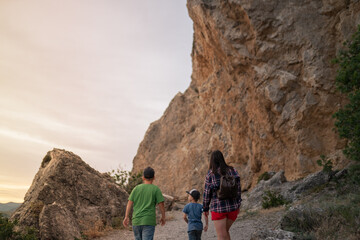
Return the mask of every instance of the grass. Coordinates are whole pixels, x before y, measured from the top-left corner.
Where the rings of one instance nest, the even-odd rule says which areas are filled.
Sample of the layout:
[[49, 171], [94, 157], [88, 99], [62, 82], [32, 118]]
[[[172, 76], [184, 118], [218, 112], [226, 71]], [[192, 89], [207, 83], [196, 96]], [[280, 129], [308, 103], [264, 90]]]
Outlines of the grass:
[[90, 227], [82, 232], [82, 239], [92, 239], [104, 236], [106, 232], [113, 230], [113, 228], [109, 226], [103, 226], [105, 225], [101, 222], [103, 221], [98, 220]]
[[117, 229], [121, 229], [125, 228], [123, 226], [123, 219], [120, 217], [114, 217], [111, 222], [112, 228]]
[[262, 180], [264, 180], [265, 181], [270, 179], [271, 177], [271, 175], [267, 172], [265, 172], [261, 174], [258, 178], [258, 183]]
[[348, 177], [319, 186], [309, 190], [310, 195], [299, 210], [289, 210], [283, 217], [281, 221], [281, 228], [284, 230], [291, 231], [297, 233], [297, 239], [327, 239], [331, 240], [342, 239], [360, 239], [360, 189], [358, 184], [354, 181], [353, 181], [351, 176], [346, 176]]
[[257, 211], [253, 211], [245, 210], [245, 212], [241, 211], [240, 210], [239, 218], [236, 220], [243, 220], [253, 217], [257, 216], [260, 213]]
[[282, 229], [287, 231], [296, 232], [294, 233], [310, 232], [319, 227], [319, 224], [318, 219], [322, 217], [321, 216], [315, 209], [309, 208], [307, 208], [303, 210], [294, 210], [288, 211], [282, 219], [280, 224]]

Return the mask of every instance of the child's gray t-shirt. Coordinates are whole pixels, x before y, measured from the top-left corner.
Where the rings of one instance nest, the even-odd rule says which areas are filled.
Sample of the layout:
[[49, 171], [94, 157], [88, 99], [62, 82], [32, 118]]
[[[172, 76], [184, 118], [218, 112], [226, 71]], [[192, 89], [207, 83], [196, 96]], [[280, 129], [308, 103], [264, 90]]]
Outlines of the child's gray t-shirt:
[[188, 232], [194, 230], [203, 230], [203, 225], [201, 219], [203, 210], [202, 209], [202, 205], [198, 203], [189, 203], [187, 204], [186, 204], [183, 210], [184, 213], [187, 214], [188, 220]]

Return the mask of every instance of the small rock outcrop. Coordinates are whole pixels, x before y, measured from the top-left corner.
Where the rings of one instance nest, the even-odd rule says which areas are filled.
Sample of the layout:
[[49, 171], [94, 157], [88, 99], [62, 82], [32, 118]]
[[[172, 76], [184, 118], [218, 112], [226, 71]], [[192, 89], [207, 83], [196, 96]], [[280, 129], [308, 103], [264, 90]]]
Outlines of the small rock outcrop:
[[[251, 211], [258, 210], [262, 208], [262, 204], [263, 196], [266, 191], [271, 191], [279, 194], [283, 196], [287, 201], [292, 202], [299, 200], [300, 198], [310, 190], [323, 185], [329, 182], [331, 178], [331, 173], [320, 171], [310, 174], [306, 177], [302, 179], [295, 181], [287, 181], [284, 175], [284, 171], [280, 171], [267, 181], [261, 180], [250, 192], [242, 194], [243, 200], [242, 205], [242, 209], [251, 210]], [[340, 175], [339, 178], [342, 176], [344, 175]]]
[[58, 149], [54, 149], [45, 156], [31, 186], [25, 196], [24, 202], [12, 216], [12, 220], [17, 219], [21, 226], [32, 226], [38, 229], [41, 239], [68, 239], [81, 238], [81, 234], [96, 228], [110, 226], [120, 222], [124, 215], [127, 202], [128, 194], [122, 189], [106, 174], [102, 174], [92, 168], [87, 164], [78, 156], [70, 152]]
[[222, 151], [228, 163], [237, 168], [242, 179], [242, 189], [249, 189], [255, 186], [258, 178], [263, 172], [284, 170], [286, 178], [291, 181], [299, 179], [319, 170], [316, 161], [322, 153], [329, 156], [337, 168], [343, 168], [347, 163], [342, 154], [344, 143], [333, 130], [334, 124], [333, 114], [345, 101], [335, 88], [336, 66], [330, 63], [342, 47], [342, 43], [356, 31], [356, 27], [360, 22], [360, 2], [356, 0], [339, 1], [327, 0], [319, 1], [299, 0], [295, 1], [285, 0], [188, 0], [187, 4], [190, 16], [194, 23], [194, 37], [192, 53], [192, 63], [193, 69], [190, 86], [185, 92], [176, 95], [161, 118], [150, 125], [133, 161], [133, 170], [138, 171], [149, 165], [155, 169], [157, 178], [156, 182], [162, 191], [174, 196], [182, 196], [186, 189], [197, 188], [202, 191], [205, 174], [208, 168], [209, 152], [218, 149]]

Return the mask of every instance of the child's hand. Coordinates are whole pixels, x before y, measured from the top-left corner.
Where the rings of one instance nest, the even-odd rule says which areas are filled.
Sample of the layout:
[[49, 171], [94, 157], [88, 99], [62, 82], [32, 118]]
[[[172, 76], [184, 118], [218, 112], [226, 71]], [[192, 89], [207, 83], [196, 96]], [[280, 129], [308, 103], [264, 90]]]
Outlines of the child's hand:
[[207, 224], [204, 228], [205, 233], [208, 229], [208, 225]]
[[125, 217], [123, 221], [123, 224], [125, 228], [127, 228], [129, 224], [129, 218], [127, 217]]
[[163, 226], [165, 225], [165, 218], [161, 217], [160, 222], [162, 227]]

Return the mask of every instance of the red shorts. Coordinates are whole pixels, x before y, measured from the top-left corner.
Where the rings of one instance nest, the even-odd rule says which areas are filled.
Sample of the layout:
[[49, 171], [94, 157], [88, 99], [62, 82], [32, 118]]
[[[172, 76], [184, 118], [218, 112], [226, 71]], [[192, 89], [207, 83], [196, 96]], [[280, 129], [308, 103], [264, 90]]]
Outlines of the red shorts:
[[211, 212], [211, 219], [214, 220], [221, 220], [225, 218], [227, 218], [231, 220], [235, 221], [239, 213], [239, 209], [231, 212], [223, 213]]

